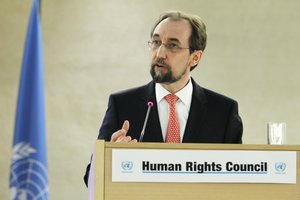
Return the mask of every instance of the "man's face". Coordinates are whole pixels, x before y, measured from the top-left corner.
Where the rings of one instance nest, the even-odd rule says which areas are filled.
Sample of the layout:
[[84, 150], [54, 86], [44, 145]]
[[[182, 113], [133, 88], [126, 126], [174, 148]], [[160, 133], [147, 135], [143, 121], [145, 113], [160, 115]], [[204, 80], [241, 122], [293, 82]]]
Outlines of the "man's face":
[[[167, 18], [158, 24], [153, 33], [151, 40], [154, 44], [155, 48], [150, 48], [150, 52], [151, 66], [150, 72], [154, 81], [158, 83], [170, 84], [180, 80], [188, 80], [190, 75], [191, 60], [192, 56], [189, 51], [189, 38], [191, 34], [191, 26], [188, 21], [184, 20], [175, 21]], [[171, 47], [175, 47], [179, 47], [174, 49]]]

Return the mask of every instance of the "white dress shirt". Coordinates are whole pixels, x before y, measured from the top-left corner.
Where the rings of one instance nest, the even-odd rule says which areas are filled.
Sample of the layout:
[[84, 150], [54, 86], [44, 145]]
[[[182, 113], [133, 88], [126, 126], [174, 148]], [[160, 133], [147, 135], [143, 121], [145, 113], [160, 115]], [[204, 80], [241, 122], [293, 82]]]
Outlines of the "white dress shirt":
[[[176, 110], [178, 118], [178, 120], [180, 128], [180, 141], [182, 142], [183, 137], [188, 117], [192, 99], [193, 87], [190, 79], [188, 83], [184, 88], [183, 88], [175, 94], [179, 99], [176, 103]], [[165, 141], [168, 123], [169, 117], [169, 105], [165, 99], [163, 98], [167, 95], [171, 93], [164, 88], [159, 84], [157, 82], [155, 85], [156, 100], [157, 102], [158, 114], [163, 136], [164, 141]]]

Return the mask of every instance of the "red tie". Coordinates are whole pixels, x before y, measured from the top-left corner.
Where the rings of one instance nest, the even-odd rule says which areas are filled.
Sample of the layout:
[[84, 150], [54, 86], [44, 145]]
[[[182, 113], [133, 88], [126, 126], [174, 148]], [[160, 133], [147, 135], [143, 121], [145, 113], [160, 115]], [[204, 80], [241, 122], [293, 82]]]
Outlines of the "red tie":
[[168, 94], [165, 98], [169, 105], [170, 111], [169, 115], [169, 119], [166, 136], [166, 142], [169, 143], [180, 143], [180, 131], [178, 119], [175, 107], [176, 101], [177, 103], [178, 98], [177, 96], [172, 94]]

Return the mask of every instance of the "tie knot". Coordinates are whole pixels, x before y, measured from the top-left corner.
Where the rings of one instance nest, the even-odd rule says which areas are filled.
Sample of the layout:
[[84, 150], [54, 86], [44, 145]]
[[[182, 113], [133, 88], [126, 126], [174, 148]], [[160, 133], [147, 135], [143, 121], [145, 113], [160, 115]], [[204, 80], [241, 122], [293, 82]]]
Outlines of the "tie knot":
[[179, 99], [176, 95], [172, 94], [169, 94], [164, 97], [168, 103], [174, 105], [177, 101]]

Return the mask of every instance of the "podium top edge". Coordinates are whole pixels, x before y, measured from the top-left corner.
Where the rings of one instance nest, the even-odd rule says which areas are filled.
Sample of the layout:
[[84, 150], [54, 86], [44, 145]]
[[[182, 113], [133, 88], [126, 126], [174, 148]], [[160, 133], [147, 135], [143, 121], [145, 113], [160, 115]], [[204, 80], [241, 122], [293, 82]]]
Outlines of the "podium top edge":
[[219, 144], [197, 143], [182, 143], [178, 144], [170, 143], [150, 143], [146, 142], [140, 143], [124, 143], [106, 142], [103, 140], [97, 140], [96, 144], [97, 143], [102, 143], [102, 146], [103, 144], [105, 148], [115, 148], [138, 149], [176, 149], [199, 150], [267, 150], [290, 151], [300, 151], [300, 145], [277, 145], [255, 144]]

